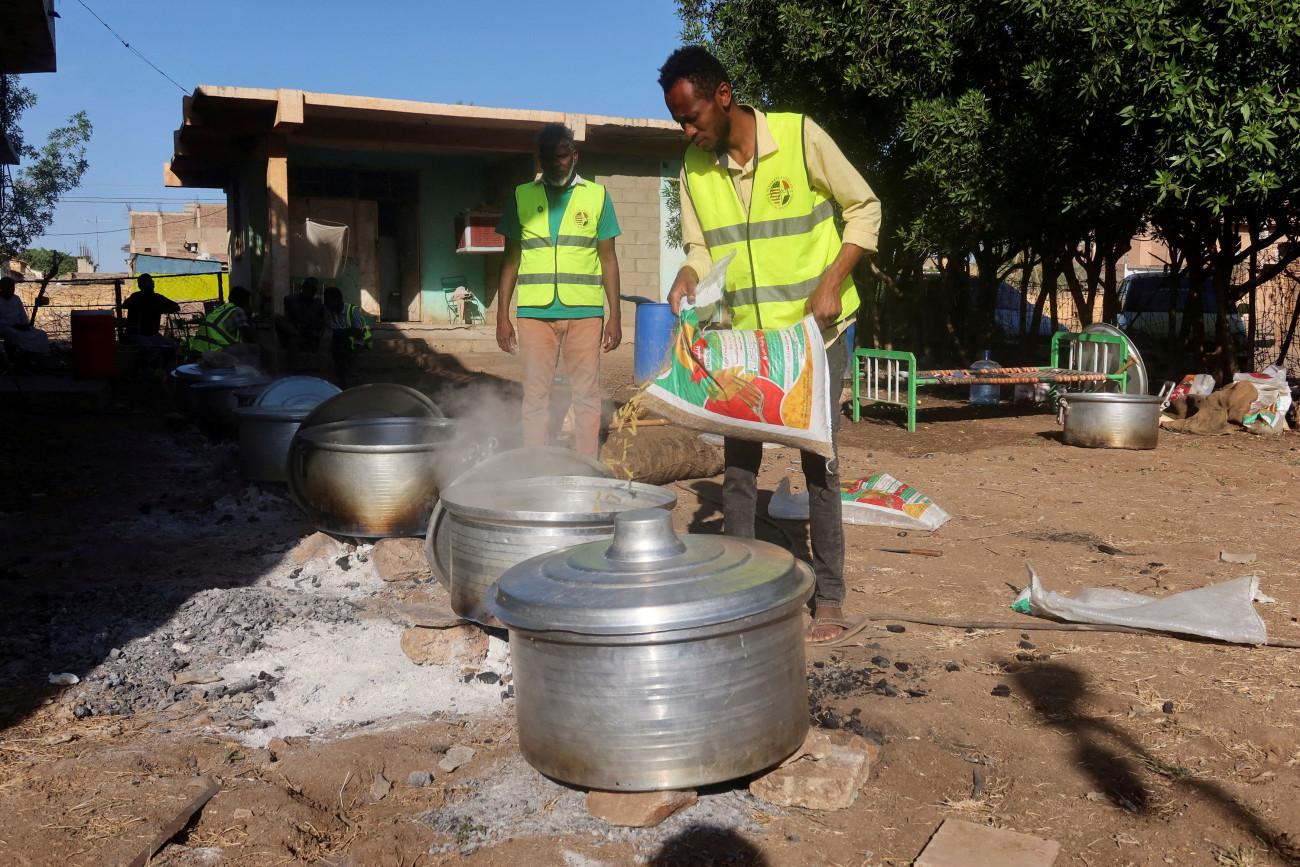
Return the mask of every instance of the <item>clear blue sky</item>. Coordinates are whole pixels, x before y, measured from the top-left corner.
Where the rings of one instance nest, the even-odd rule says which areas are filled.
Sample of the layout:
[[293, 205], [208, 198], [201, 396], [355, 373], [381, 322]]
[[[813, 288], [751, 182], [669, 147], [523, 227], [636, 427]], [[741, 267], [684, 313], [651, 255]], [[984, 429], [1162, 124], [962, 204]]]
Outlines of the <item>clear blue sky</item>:
[[[668, 119], [656, 78], [658, 66], [677, 45], [680, 26], [672, 0], [543, 3], [418, 0], [361, 3], [324, 0], [84, 0], [87, 5], [128, 42], [189, 93], [199, 84], [280, 88], [438, 102]], [[21, 120], [26, 140], [39, 147], [48, 132], [78, 110], [86, 110], [95, 129], [89, 149], [90, 168], [81, 187], [67, 198], [114, 200], [62, 202], [48, 234], [34, 244], [74, 252], [84, 242], [105, 271], [124, 271], [128, 198], [136, 209], [170, 208], [189, 200], [224, 199], [220, 190], [168, 189], [162, 185], [162, 166], [172, 155], [172, 132], [180, 125], [182, 91], [122, 45], [78, 0], [57, 0], [58, 73], [21, 76], [40, 101]]]

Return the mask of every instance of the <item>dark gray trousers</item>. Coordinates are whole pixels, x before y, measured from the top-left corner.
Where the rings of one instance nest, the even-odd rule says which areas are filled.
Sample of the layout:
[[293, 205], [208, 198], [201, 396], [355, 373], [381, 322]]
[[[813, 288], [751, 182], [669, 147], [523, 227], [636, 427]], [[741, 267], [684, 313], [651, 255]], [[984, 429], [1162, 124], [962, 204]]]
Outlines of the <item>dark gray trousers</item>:
[[[846, 340], [841, 336], [827, 351], [828, 383], [832, 413], [832, 459], [828, 461], [815, 453], [801, 451], [800, 456], [809, 496], [810, 547], [816, 583], [814, 602], [817, 606], [840, 607], [845, 597], [844, 567], [844, 539], [837, 442], [841, 416], [839, 401], [847, 359]], [[728, 437], [724, 442], [725, 473], [723, 491], [724, 530], [727, 535], [754, 539], [757, 502], [757, 476], [763, 457], [762, 443]]]

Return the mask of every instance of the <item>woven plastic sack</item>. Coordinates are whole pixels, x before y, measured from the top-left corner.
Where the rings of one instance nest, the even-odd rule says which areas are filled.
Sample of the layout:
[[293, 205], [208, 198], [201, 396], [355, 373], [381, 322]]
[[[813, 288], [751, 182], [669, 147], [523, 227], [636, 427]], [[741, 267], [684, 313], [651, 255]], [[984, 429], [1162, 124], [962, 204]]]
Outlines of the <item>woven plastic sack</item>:
[[683, 310], [673, 334], [665, 370], [647, 386], [642, 402], [650, 410], [685, 427], [746, 440], [780, 443], [831, 458], [832, 452], [832, 423], [825, 343], [812, 315], [785, 329], [701, 331], [697, 310]]
[[[842, 522], [849, 524], [897, 527], [901, 529], [934, 530], [949, 520], [951, 516], [927, 497], [904, 483], [887, 474], [882, 473], [862, 478], [841, 480]], [[792, 495], [789, 478], [783, 478], [769, 501], [768, 513], [771, 518], [793, 520], [805, 520], [809, 517], [808, 496], [806, 491]]]

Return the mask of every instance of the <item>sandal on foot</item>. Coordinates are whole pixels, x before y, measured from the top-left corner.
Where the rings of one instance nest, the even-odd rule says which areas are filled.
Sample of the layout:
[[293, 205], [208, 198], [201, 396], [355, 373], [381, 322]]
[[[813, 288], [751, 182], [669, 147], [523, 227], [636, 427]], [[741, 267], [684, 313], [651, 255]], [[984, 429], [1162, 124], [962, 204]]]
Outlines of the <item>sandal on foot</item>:
[[[851, 620], [836, 618], [815, 618], [805, 632], [805, 646], [827, 647], [835, 646], [859, 634], [871, 624], [867, 618], [863, 617]], [[819, 641], [809, 640], [812, 634], [819, 626], [837, 626], [842, 630], [839, 634], [831, 638]]]

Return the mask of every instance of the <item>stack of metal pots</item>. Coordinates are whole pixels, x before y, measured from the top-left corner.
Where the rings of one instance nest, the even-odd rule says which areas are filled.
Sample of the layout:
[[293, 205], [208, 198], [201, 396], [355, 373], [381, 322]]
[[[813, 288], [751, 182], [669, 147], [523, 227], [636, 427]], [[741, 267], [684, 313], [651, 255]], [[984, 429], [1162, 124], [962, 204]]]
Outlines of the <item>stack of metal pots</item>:
[[807, 732], [808, 716], [802, 610], [813, 591], [813, 571], [786, 551], [768, 543], [721, 536], [677, 536], [669, 512], [655, 508], [615, 514], [613, 538], [531, 558], [506, 570], [489, 596], [487, 609], [509, 629], [521, 750], [526, 760], [541, 772], [567, 783], [595, 789], [637, 791], [697, 787], [753, 774], [778, 763], [798, 749]]
[[[240, 470], [244, 478], [252, 481], [287, 482], [287, 460], [290, 444], [300, 426], [320, 403], [341, 391], [338, 387], [321, 378], [306, 376], [292, 376], [282, 378], [250, 394], [250, 389], [236, 389], [234, 395], [242, 404], [234, 410], [238, 423], [238, 435]], [[242, 403], [248, 397], [248, 405]]]
[[[443, 491], [426, 533], [426, 556], [435, 575], [450, 590], [452, 610], [466, 618], [489, 625], [496, 624], [483, 602], [490, 587], [509, 567], [540, 554], [613, 537], [615, 515], [625, 511], [649, 508], [671, 510], [676, 506], [676, 494], [662, 487], [608, 478], [608, 473], [581, 475], [550, 475], [499, 481], [471, 471]], [[509, 452], [498, 457], [498, 461], [515, 453]]]
[[194, 363], [179, 366], [171, 372], [170, 377], [174, 402], [180, 411], [196, 417], [199, 422], [214, 428], [233, 428], [236, 423], [235, 409], [238, 405], [235, 391], [266, 385], [271, 379], [255, 368], [244, 366], [225, 368], [210, 368]]

